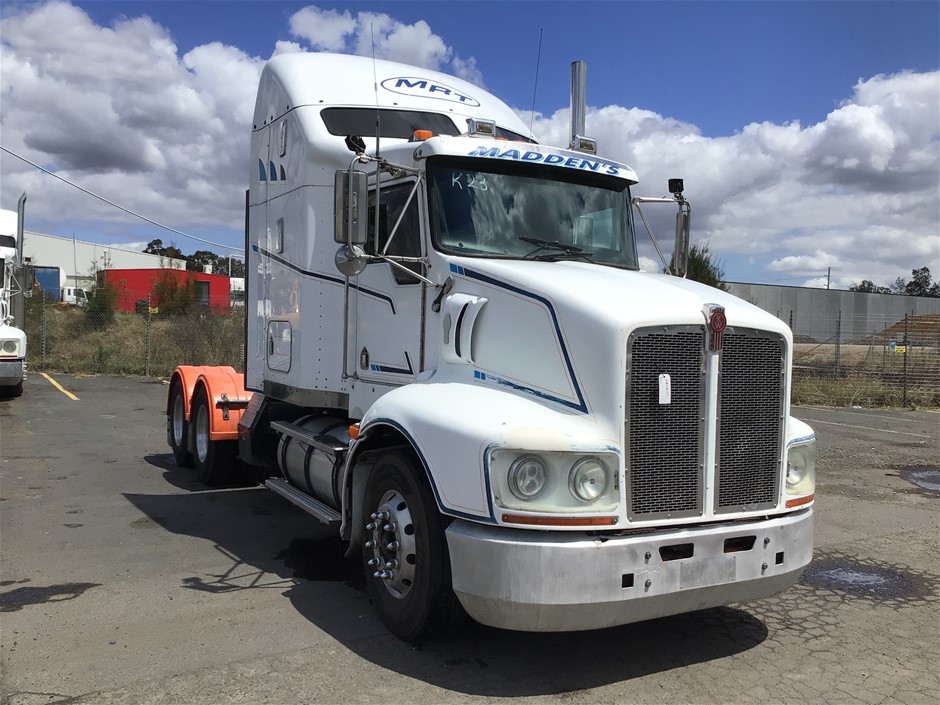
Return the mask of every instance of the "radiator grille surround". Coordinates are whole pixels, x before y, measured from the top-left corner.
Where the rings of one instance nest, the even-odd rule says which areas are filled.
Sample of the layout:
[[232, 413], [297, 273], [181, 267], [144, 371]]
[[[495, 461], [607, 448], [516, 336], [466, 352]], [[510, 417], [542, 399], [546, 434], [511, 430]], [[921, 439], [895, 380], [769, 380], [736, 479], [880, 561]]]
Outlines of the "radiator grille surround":
[[[775, 507], [779, 499], [786, 394], [786, 345], [783, 336], [771, 332], [729, 327], [724, 334], [723, 349], [708, 361], [705, 326], [663, 326], [634, 330], [627, 342], [625, 447], [627, 514], [630, 521], [648, 521], [750, 512]], [[669, 404], [659, 403], [659, 375], [670, 375], [672, 392]], [[715, 468], [706, 468], [706, 444], [714, 442]], [[716, 439], [707, 438], [706, 414], [715, 416]], [[708, 390], [709, 379], [716, 380], [716, 390]], [[705, 484], [715, 487], [706, 499]], [[707, 374], [706, 364], [712, 365], [712, 375]], [[715, 474], [707, 484], [708, 472]]]

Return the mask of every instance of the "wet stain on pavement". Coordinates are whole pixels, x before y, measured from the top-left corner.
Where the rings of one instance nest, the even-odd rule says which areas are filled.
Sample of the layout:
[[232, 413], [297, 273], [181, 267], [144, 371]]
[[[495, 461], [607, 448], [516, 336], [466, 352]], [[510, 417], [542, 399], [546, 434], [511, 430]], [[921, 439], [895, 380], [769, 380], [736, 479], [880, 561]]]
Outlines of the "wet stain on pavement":
[[83, 527], [84, 525], [80, 523], [65, 523], [64, 526], [71, 529]]
[[31, 582], [31, 579], [25, 578], [27, 579], [15, 580], [6, 580], [0, 581], [0, 587], [5, 587], [16, 584], [23, 584]]
[[27, 606], [57, 602], [74, 599], [80, 596], [89, 589], [101, 585], [94, 583], [67, 583], [42, 587], [21, 587], [5, 593], [0, 593], [0, 612], [10, 612], [17, 611]]
[[901, 470], [898, 474], [901, 478], [911, 483], [924, 492], [933, 496], [940, 496], [940, 468], [921, 468], [913, 469]]
[[845, 554], [831, 554], [819, 553], [800, 578], [800, 583], [819, 590], [833, 591], [849, 598], [859, 598], [887, 603], [896, 607], [939, 600], [936, 592], [940, 586], [940, 579], [929, 573], [915, 570], [908, 566], [887, 563]]

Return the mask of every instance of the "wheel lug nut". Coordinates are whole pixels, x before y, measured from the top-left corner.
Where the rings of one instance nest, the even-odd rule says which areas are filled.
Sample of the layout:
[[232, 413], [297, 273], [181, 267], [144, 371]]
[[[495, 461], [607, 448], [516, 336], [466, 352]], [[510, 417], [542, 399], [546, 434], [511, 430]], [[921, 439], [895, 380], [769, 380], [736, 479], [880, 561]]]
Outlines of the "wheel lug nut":
[[375, 542], [373, 540], [369, 540], [365, 543], [365, 547], [368, 548], [372, 548], [375, 546]]
[[373, 531], [376, 527], [376, 523], [368, 523], [365, 528], [369, 531]]
[[377, 560], [374, 558], [367, 560], [367, 566], [371, 567], [375, 567], [377, 564]]
[[386, 549], [390, 551], [396, 551], [399, 549], [400, 545], [398, 541], [392, 541], [387, 544]]
[[397, 569], [398, 565], [398, 564], [397, 560], [391, 560], [385, 563], [385, 568], [391, 570]]

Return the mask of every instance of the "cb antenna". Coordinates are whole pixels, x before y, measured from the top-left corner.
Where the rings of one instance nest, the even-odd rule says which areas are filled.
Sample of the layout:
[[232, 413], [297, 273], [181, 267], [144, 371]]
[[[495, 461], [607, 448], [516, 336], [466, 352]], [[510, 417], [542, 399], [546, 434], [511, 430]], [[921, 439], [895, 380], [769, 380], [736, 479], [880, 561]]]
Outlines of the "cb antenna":
[[374, 30], [374, 25], [370, 22], [370, 34], [372, 53], [374, 84], [374, 90], [376, 110], [376, 158], [380, 158], [380, 115], [378, 93], [377, 73], [375, 53]]
[[532, 107], [530, 117], [530, 124], [529, 129], [531, 138], [532, 134], [532, 128], [534, 121], [537, 88], [540, 60], [541, 47], [542, 43], [543, 28], [540, 29], [535, 77], [535, 84], [533, 90], [533, 94]]

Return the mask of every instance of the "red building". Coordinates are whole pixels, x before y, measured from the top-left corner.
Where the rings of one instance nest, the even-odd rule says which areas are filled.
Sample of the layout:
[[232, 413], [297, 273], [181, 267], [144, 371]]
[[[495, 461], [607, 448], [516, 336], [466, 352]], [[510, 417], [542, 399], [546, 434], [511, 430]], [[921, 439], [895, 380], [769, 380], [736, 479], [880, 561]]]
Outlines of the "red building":
[[230, 291], [230, 280], [229, 276], [173, 269], [106, 269], [98, 272], [99, 282], [101, 277], [115, 290], [117, 309], [126, 312], [145, 311], [149, 299], [151, 308], [160, 309], [160, 292], [175, 291], [188, 291], [191, 286], [192, 303], [228, 312], [231, 306]]

